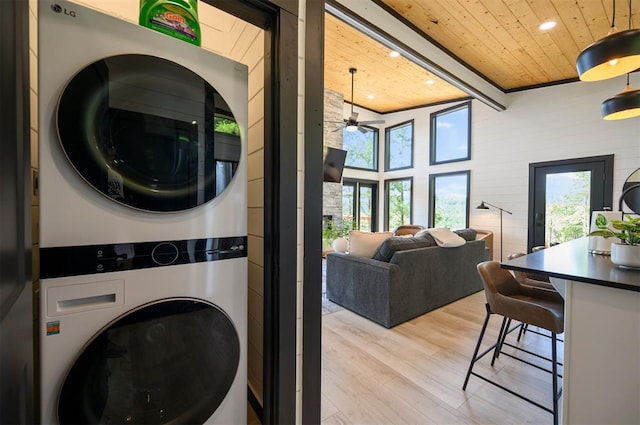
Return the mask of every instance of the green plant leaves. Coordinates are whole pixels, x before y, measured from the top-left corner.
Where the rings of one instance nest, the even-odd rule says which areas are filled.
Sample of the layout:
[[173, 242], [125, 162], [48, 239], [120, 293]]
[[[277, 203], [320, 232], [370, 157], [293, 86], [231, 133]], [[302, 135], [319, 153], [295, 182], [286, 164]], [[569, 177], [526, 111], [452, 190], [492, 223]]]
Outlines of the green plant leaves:
[[608, 221], [601, 213], [596, 218], [596, 226], [600, 229], [589, 233], [590, 236], [601, 236], [605, 238], [613, 237], [617, 237], [624, 243], [630, 245], [640, 245], [640, 218], [634, 218], [630, 217], [625, 220], [612, 220]]

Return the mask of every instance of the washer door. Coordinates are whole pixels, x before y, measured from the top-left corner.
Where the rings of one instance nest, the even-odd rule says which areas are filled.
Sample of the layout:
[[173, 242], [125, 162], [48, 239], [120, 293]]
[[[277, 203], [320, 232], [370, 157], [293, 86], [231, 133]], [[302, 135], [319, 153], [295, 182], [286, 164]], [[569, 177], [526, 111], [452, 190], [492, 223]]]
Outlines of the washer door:
[[240, 350], [239, 339], [234, 326], [227, 315], [215, 305], [196, 299], [171, 299], [148, 304], [128, 313], [105, 328], [86, 346], [70, 370], [61, 389], [58, 405], [59, 424], [202, 424], [216, 411], [232, 385], [239, 363]]
[[94, 188], [112, 200], [140, 210], [166, 212], [189, 209], [205, 203], [221, 193], [231, 181], [240, 159], [241, 147], [239, 130], [230, 107], [212, 86], [200, 76], [176, 63], [158, 57], [131, 54], [109, 57], [91, 64], [74, 76], [64, 90], [58, 103], [57, 116], [58, 135], [63, 150], [76, 171]]

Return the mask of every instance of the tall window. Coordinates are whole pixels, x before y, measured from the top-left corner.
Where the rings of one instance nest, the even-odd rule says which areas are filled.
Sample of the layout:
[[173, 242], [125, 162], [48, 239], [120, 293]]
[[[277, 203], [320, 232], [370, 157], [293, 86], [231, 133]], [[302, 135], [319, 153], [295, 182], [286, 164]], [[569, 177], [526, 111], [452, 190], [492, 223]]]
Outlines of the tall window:
[[352, 168], [378, 171], [378, 147], [379, 129], [361, 125], [358, 131], [351, 131], [343, 130], [343, 149], [347, 151], [345, 167]]
[[429, 176], [429, 225], [432, 227], [444, 227], [454, 230], [468, 227], [469, 209], [469, 185], [470, 171], [462, 171], [449, 173], [433, 174]]
[[377, 215], [376, 207], [377, 205], [377, 195], [378, 183], [373, 181], [344, 179], [343, 184], [343, 193], [342, 197], [343, 213], [343, 223], [353, 223], [353, 227], [363, 231], [376, 231]]
[[395, 170], [409, 168], [413, 167], [413, 120], [385, 129], [385, 171]]
[[399, 179], [385, 180], [385, 230], [392, 230], [401, 225], [406, 224], [411, 224], [412, 220], [412, 185], [413, 177]]
[[466, 160], [470, 159], [471, 129], [471, 102], [467, 102], [460, 105], [442, 110], [431, 114], [430, 143], [430, 165]]

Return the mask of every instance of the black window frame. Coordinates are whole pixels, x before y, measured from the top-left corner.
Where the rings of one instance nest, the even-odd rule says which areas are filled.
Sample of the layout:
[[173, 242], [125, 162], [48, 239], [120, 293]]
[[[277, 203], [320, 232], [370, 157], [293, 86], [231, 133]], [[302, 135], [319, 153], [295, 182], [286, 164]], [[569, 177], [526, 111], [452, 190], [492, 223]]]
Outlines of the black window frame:
[[373, 160], [374, 168], [370, 168], [358, 167], [348, 165], [349, 154], [349, 150], [344, 144], [345, 134], [351, 133], [343, 126], [343, 145], [342, 149], [347, 150], [347, 156], [344, 167], [349, 169], [369, 171], [378, 171], [379, 167], [379, 135], [380, 129], [375, 127], [364, 125], [359, 125], [359, 128], [363, 128], [372, 133], [374, 133]]
[[[395, 171], [400, 170], [409, 169], [413, 168], [414, 164], [415, 135], [415, 130], [414, 119], [410, 119], [412, 120], [405, 121], [389, 127], [385, 127], [385, 152], [384, 171]], [[407, 125], [411, 125], [411, 148], [410, 163], [408, 166], [404, 166], [395, 168], [391, 168], [390, 165], [391, 160], [390, 153], [390, 142], [391, 132], [396, 129], [407, 126]]]
[[[465, 218], [465, 222], [463, 228], [469, 228], [470, 204], [470, 192], [471, 174], [470, 170], [463, 170], [461, 171], [455, 171], [431, 174], [429, 176], [429, 204], [428, 219], [429, 227], [435, 227], [435, 217], [436, 199], [435, 194], [437, 179], [441, 177], [445, 177], [457, 175], [462, 175], [466, 176], [466, 197]], [[455, 228], [450, 230], [456, 230]]]
[[[430, 141], [429, 143], [430, 155], [429, 165], [436, 165], [469, 160], [471, 159], [472, 115], [472, 101], [469, 101], [444, 109], [434, 112], [430, 114]], [[438, 144], [437, 123], [438, 118], [464, 109], [467, 109], [467, 141], [466, 145], [467, 149], [466, 156], [460, 157], [439, 161], [437, 159], [437, 148]]]
[[[360, 189], [362, 186], [367, 187], [371, 187], [372, 191], [372, 195], [371, 228], [371, 232], [376, 232], [378, 227], [378, 194], [379, 182], [376, 180], [369, 180], [361, 179], [345, 178], [343, 181], [343, 186], [350, 186], [354, 187], [354, 196], [355, 196], [352, 214], [353, 214], [356, 229], [360, 229], [361, 225], [360, 214]], [[344, 223], [344, 217], [345, 213], [343, 208], [343, 221]]]
[[413, 182], [414, 180], [413, 176], [402, 177], [389, 179], [384, 179], [384, 230], [388, 232], [390, 228], [389, 217], [390, 219], [389, 202], [389, 184], [394, 182], [403, 181], [409, 181], [411, 185], [410, 194], [410, 200], [409, 223], [403, 223], [406, 224], [410, 224], [413, 222], [414, 202], [414, 186]]

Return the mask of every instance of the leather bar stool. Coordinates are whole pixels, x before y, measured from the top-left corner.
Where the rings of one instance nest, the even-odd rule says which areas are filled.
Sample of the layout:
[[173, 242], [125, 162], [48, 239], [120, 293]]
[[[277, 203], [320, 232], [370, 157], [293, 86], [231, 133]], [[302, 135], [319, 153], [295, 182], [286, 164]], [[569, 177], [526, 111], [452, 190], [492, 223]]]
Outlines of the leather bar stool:
[[[564, 301], [558, 292], [519, 283], [509, 271], [501, 268], [498, 261], [487, 261], [479, 264], [477, 268], [483, 283], [486, 300], [486, 315], [463, 386], [465, 391], [471, 374], [478, 377], [512, 394], [553, 414], [553, 422], [557, 425], [559, 420], [558, 407], [558, 402], [561, 392], [558, 383], [557, 339], [557, 335], [564, 332]], [[547, 407], [524, 396], [473, 371], [475, 363], [493, 350], [492, 365], [500, 353], [548, 372], [552, 374], [552, 408]], [[551, 359], [513, 345], [504, 343], [508, 330], [507, 320], [514, 320], [539, 327], [548, 330], [551, 334]], [[480, 354], [478, 354], [489, 320], [492, 314], [503, 316], [502, 326], [496, 343]], [[502, 351], [504, 344], [552, 362], [550, 371], [511, 354]]]
[[[513, 271], [514, 277], [522, 284], [539, 287], [550, 290], [556, 290], [550, 282], [547, 276], [527, 274], [527, 273], [520, 271]], [[526, 255], [525, 253], [519, 252], [515, 252], [508, 255], [506, 259], [510, 260]]]
[[[511, 271], [517, 281], [522, 284], [525, 285], [541, 288], [552, 291], [557, 292], [556, 288], [551, 284], [547, 276], [527, 273], [520, 271]], [[523, 334], [529, 330], [527, 324], [522, 324], [519, 331], [517, 340], [520, 341]], [[511, 260], [526, 255], [525, 253], [519, 252], [515, 252], [508, 255], [506, 259]], [[543, 246], [533, 247], [533, 252], [535, 252], [546, 248]], [[540, 335], [548, 336], [536, 331], [531, 331]], [[509, 323], [508, 321], [507, 326], [508, 328]]]

